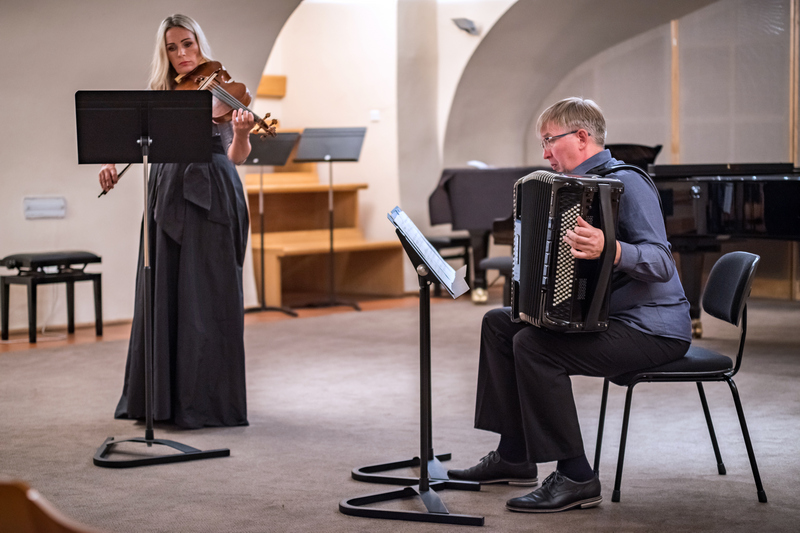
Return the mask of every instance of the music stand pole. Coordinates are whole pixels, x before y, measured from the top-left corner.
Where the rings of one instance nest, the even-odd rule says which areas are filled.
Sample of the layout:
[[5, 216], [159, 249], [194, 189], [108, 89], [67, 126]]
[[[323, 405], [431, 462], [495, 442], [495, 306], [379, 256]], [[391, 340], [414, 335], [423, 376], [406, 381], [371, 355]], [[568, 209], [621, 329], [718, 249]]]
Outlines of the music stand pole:
[[329, 262], [329, 306], [346, 305], [353, 307], [355, 310], [360, 311], [361, 309], [357, 302], [339, 301], [336, 296], [335, 281], [335, 265], [334, 242], [334, 200], [333, 181], [332, 177], [333, 173], [333, 162], [330, 156], [326, 154], [326, 158], [329, 164], [329, 186], [328, 195], [329, 217], [329, 254], [328, 258]]
[[265, 287], [265, 244], [264, 240], [265, 226], [264, 194], [263, 171], [263, 165], [260, 165], [259, 207], [260, 227], [260, 278], [261, 282], [260, 293], [260, 306], [255, 308], [245, 309], [245, 313], [268, 311], [279, 311], [294, 317], [298, 316], [297, 312], [287, 307], [266, 306]]
[[149, 204], [148, 185], [148, 159], [149, 147], [152, 142], [150, 138], [142, 136], [137, 142], [142, 148], [143, 170], [143, 190], [144, 206], [143, 229], [143, 255], [145, 330], [144, 334], [145, 340], [145, 402], [146, 420], [145, 439], [149, 448], [154, 439], [153, 420], [154, 389], [153, 348], [153, 321], [151, 288], [152, 284], [152, 274], [149, 261], [149, 223], [148, 208]]

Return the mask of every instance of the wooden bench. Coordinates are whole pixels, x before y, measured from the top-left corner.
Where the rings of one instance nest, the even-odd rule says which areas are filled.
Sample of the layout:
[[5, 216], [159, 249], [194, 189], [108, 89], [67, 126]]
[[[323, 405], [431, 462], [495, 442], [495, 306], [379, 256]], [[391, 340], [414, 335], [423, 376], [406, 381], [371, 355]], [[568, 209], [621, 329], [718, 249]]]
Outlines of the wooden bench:
[[[328, 266], [330, 246], [328, 197], [329, 186], [320, 183], [314, 171], [304, 168], [294, 172], [279, 172], [264, 174], [264, 198], [265, 228], [260, 227], [259, 204], [260, 174], [247, 174], [246, 189], [251, 212], [252, 247], [258, 294], [261, 294], [261, 233], [264, 237], [264, 283], [265, 305], [282, 307], [287, 294], [327, 293], [329, 286], [329, 270]], [[398, 240], [382, 241], [367, 241], [360, 229], [358, 215], [358, 191], [368, 187], [365, 183], [333, 185], [335, 286], [338, 293], [350, 295], [399, 296], [403, 294], [403, 247]]]

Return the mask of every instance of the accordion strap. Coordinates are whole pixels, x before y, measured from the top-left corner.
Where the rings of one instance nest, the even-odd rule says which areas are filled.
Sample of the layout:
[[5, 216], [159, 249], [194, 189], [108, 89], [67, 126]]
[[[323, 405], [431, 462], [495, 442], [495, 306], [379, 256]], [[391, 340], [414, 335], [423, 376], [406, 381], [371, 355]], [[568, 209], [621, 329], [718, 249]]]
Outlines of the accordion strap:
[[605, 244], [601, 259], [601, 269], [585, 322], [587, 332], [599, 327], [598, 320], [602, 305], [608, 296], [608, 288], [616, 252], [616, 238], [611, 199], [611, 186], [607, 184], [598, 184], [602, 222], [602, 227], [605, 237]]
[[664, 211], [661, 198], [661, 195], [652, 177], [646, 172], [637, 166], [626, 164], [617, 164], [606, 168], [596, 167], [588, 171], [587, 174], [596, 175], [602, 177], [621, 170], [627, 170], [632, 171], [640, 175], [648, 184], [653, 190], [659, 202], [659, 206], [663, 216]]

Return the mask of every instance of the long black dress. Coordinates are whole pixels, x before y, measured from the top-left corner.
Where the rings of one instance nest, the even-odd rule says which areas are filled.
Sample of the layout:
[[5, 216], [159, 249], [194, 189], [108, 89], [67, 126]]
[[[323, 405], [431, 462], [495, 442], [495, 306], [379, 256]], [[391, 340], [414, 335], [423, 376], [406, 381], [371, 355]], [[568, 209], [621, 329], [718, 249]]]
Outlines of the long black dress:
[[[148, 226], [152, 283], [154, 358], [154, 420], [170, 422], [185, 428], [247, 425], [243, 323], [242, 269], [247, 241], [249, 218], [242, 184], [234, 166], [225, 155], [231, 136], [230, 124], [220, 127], [224, 136], [215, 135], [213, 162], [197, 164], [152, 164], [149, 182]], [[115, 418], [141, 419], [145, 417], [144, 355], [144, 289], [142, 244], [140, 243], [134, 314], [122, 395], [115, 412]]]

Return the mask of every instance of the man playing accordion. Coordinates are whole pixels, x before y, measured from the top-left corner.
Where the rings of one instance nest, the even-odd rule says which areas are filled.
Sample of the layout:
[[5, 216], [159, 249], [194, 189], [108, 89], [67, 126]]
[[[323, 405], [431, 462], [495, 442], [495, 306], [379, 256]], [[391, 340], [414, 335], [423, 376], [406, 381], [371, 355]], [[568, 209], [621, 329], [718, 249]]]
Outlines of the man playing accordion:
[[[511, 321], [509, 308], [494, 309], [485, 314], [482, 325], [475, 421], [475, 427], [500, 434], [499, 446], [469, 469], [448, 471], [452, 479], [534, 486], [538, 483], [537, 463], [557, 461], [556, 470], [533, 492], [507, 501], [508, 510], [524, 512], [549, 512], [597, 506], [602, 500], [600, 482], [586, 459], [570, 379], [572, 375], [609, 377], [678, 360], [687, 352], [691, 341], [691, 323], [689, 309], [667, 240], [657, 192], [640, 174], [630, 170], [619, 170], [606, 175], [624, 182], [624, 190], [619, 205], [616, 247], [612, 277], [608, 329], [599, 332], [565, 333]], [[601, 109], [592, 101], [569, 97], [543, 111], [537, 123], [544, 155], [555, 173], [589, 175], [620, 163], [605, 148], [606, 125]], [[577, 260], [598, 260], [604, 249], [604, 233], [579, 217], [576, 227], [563, 237]]]

